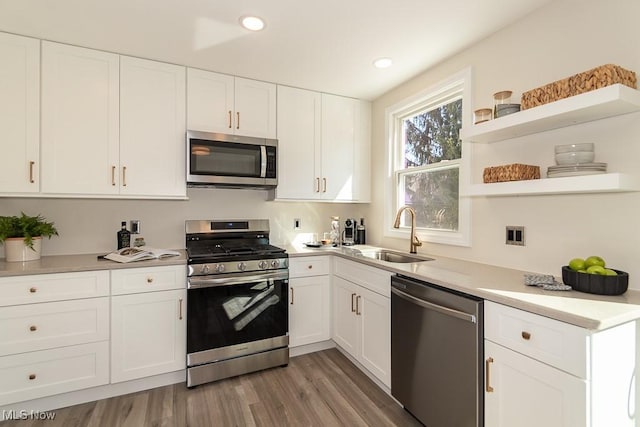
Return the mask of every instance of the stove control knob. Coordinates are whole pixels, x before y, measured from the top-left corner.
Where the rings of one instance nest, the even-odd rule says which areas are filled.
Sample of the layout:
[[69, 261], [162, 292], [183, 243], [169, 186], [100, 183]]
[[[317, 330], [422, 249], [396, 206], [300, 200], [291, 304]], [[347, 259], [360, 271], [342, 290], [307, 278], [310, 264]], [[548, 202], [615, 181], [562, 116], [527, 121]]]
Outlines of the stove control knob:
[[264, 260], [260, 260], [262, 261], [259, 261], [258, 266], [260, 269], [264, 269], [263, 270], [268, 268], [268, 262]]
[[246, 263], [242, 262], [238, 263], [237, 266], [238, 270], [243, 271], [245, 271], [247, 266], [246, 267]]
[[271, 262], [271, 266], [274, 268], [278, 268], [280, 264], [280, 261], [276, 259], [272, 261]]
[[217, 264], [215, 267], [215, 271], [218, 273], [223, 273], [225, 270], [225, 265], [223, 264]]
[[208, 274], [210, 270], [210, 269], [209, 265], [206, 265], [206, 264], [201, 267], [201, 274]]

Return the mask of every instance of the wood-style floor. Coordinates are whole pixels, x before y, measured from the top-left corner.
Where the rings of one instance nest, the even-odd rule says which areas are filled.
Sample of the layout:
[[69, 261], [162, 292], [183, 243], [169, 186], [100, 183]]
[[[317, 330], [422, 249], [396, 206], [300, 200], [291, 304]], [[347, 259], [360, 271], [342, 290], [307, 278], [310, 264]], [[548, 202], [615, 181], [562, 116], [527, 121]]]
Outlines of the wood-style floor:
[[137, 427], [148, 426], [203, 427], [254, 426], [420, 426], [418, 422], [381, 390], [343, 355], [336, 348], [291, 358], [288, 367], [276, 368], [204, 385], [189, 390], [184, 383], [173, 385], [55, 410], [56, 415], [54, 421], [6, 421], [0, 423], [1, 427], [17, 427], [38, 426], [55, 427], [94, 426], [98, 427], [127, 426]]

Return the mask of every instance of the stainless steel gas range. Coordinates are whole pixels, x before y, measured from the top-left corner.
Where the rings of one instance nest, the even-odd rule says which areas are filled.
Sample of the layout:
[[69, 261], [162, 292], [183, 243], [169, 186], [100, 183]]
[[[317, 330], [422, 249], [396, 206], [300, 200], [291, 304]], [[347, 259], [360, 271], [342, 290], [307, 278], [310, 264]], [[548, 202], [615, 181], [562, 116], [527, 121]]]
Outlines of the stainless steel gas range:
[[189, 220], [185, 222], [188, 259], [187, 311], [187, 386], [192, 387], [204, 383], [272, 367], [287, 365], [289, 360], [288, 337], [288, 256], [284, 249], [269, 244], [269, 220]]

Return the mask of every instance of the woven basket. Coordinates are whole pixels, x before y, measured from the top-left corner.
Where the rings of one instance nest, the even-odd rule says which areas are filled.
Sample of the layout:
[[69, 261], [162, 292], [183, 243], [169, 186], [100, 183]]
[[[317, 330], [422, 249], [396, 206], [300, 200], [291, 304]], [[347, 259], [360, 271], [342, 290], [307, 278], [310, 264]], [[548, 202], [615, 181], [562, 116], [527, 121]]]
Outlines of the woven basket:
[[519, 164], [512, 164], [493, 167], [488, 167], [484, 169], [483, 178], [483, 183], [489, 183], [526, 180], [540, 179], [540, 167], [531, 165]]
[[627, 70], [619, 66], [612, 64], [606, 64], [561, 80], [528, 91], [523, 93], [521, 99], [521, 109], [523, 110], [559, 100], [615, 84], [622, 84], [633, 88], [637, 88], [637, 78], [635, 72]]

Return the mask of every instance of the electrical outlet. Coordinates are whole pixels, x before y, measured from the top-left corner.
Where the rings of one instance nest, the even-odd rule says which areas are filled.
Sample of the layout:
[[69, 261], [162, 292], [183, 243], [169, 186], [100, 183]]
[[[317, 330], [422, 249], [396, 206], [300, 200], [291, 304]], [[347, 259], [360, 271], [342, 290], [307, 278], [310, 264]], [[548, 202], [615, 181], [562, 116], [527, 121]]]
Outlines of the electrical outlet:
[[505, 243], [508, 245], [514, 245], [525, 246], [525, 226], [506, 226], [506, 236]]
[[140, 234], [141, 232], [141, 221], [139, 220], [130, 220], [130, 230], [132, 234]]
[[294, 230], [300, 230], [301, 228], [301, 222], [300, 218], [295, 218], [294, 221]]

